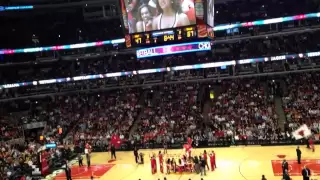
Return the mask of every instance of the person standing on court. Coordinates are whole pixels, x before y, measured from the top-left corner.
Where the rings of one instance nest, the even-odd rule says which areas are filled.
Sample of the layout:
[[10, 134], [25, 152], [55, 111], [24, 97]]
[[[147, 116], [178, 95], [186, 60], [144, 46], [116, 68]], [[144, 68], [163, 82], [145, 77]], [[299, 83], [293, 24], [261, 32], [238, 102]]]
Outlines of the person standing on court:
[[302, 154], [300, 149], [298, 145], [296, 151], [298, 164], [301, 164], [301, 154]]
[[207, 164], [205, 159], [204, 158], [200, 156], [200, 167], [201, 177], [202, 175], [206, 176], [206, 164]]
[[71, 171], [71, 167], [70, 169], [67, 159], [65, 162], [66, 169], [65, 167], [66, 180], [72, 180]]
[[306, 166], [304, 166], [304, 169], [303, 167], [302, 172], [303, 180], [310, 180], [311, 173], [310, 169]]
[[116, 159], [116, 150], [114, 145], [111, 145], [111, 150], [110, 148], [111, 152], [111, 160], [112, 158]]
[[284, 159], [282, 163], [282, 166], [283, 176], [287, 170], [288, 172], [288, 162]]
[[85, 153], [87, 162], [87, 166], [90, 167], [90, 159], [91, 145], [88, 143], [86, 143], [85, 148]]
[[135, 145], [134, 150], [135, 161], [138, 165], [139, 161], [138, 163], [139, 158], [138, 149]]
[[90, 157], [91, 159], [90, 154], [86, 154], [87, 165], [89, 169], [91, 164], [91, 160]]
[[83, 158], [79, 152], [78, 155], [78, 161], [79, 167], [82, 167], [83, 165]]
[[291, 179], [288, 173], [288, 169], [287, 171], [286, 169], [283, 175], [283, 180], [291, 180]]

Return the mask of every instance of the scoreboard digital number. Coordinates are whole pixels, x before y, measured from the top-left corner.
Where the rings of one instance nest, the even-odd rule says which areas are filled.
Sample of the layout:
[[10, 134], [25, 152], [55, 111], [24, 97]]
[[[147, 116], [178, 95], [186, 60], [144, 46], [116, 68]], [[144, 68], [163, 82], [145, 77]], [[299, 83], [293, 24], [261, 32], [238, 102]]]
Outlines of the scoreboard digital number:
[[185, 31], [185, 35], [187, 38], [191, 38], [196, 37], [197, 34], [195, 33], [197, 32], [195, 27], [187, 27], [186, 29], [185, 27], [184, 33]]
[[143, 42], [142, 39], [141, 35], [134, 35], [134, 37], [133, 38], [135, 43], [137, 44], [141, 44]]
[[175, 35], [173, 34], [169, 35], [164, 35], [163, 38], [164, 42], [170, 41], [174, 41], [175, 39]]
[[131, 40], [133, 48], [134, 47], [140, 47], [146, 45], [158, 45], [162, 43], [165, 44], [171, 42], [176, 42], [192, 40], [196, 38], [197, 38], [197, 31], [196, 26], [192, 26], [190, 27], [186, 27], [163, 31], [156, 31], [144, 33], [134, 34], [131, 35]]

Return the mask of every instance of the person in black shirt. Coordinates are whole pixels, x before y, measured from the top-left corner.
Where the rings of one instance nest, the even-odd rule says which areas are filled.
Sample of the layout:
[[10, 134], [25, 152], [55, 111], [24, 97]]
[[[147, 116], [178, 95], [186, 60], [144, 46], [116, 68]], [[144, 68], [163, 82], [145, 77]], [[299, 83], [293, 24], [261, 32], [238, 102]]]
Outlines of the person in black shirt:
[[298, 146], [296, 150], [297, 158], [298, 164], [301, 164], [301, 154], [302, 154], [300, 149], [299, 146]]
[[286, 169], [283, 175], [283, 180], [291, 180], [291, 179], [288, 173], [288, 169], [287, 171]]
[[114, 159], [112, 158], [116, 159], [116, 150], [114, 146], [115, 145], [111, 145], [111, 159]]
[[79, 152], [78, 155], [78, 159], [79, 167], [82, 167], [83, 165], [83, 158]]
[[304, 167], [302, 171], [303, 180], [309, 180], [311, 175], [311, 173], [310, 169], [305, 166]]
[[140, 155], [140, 158], [141, 164], [144, 164], [144, 154], [142, 153], [138, 154]]
[[201, 173], [201, 176], [204, 175], [206, 176], [206, 162], [200, 155], [200, 167], [201, 171], [200, 169]]
[[200, 173], [200, 169], [199, 160], [197, 156], [195, 156], [193, 160], [194, 160], [194, 165], [195, 171], [198, 175]]
[[137, 147], [134, 147], [134, 151], [135, 161], [138, 165], [139, 156]]
[[284, 175], [286, 170], [288, 171], [288, 162], [284, 159], [282, 163], [282, 169]]
[[65, 170], [66, 178], [68, 180], [72, 180], [71, 173], [71, 169], [68, 164], [68, 161], [65, 161], [65, 166], [66, 166]]
[[262, 175], [262, 176], [261, 180], [267, 180], [265, 177], [265, 175]]

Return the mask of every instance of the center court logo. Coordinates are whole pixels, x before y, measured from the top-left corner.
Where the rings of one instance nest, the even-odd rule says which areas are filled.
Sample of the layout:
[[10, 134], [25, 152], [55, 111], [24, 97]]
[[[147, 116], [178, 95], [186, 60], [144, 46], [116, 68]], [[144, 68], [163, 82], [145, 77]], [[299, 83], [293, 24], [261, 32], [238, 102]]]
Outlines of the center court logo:
[[211, 45], [210, 42], [201, 42], [198, 44], [198, 48], [201, 49], [211, 49]]

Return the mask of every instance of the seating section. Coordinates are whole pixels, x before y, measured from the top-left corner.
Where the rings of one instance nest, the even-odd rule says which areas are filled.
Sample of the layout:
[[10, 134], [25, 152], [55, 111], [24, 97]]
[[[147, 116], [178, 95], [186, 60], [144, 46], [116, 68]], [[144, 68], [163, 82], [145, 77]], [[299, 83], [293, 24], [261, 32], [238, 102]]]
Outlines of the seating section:
[[216, 138], [227, 136], [242, 136], [246, 135], [249, 139], [258, 139], [259, 136], [264, 136], [270, 128], [275, 130], [277, 127], [278, 119], [276, 114], [272, 95], [267, 97], [267, 94], [262, 83], [260, 83], [258, 79], [238, 79], [240, 80], [228, 81], [223, 81], [216, 86], [214, 86], [222, 91], [212, 100], [212, 107], [208, 116], [211, 132], [209, 135], [210, 140], [214, 140]]
[[315, 132], [319, 132], [319, 121], [320, 113], [319, 109], [320, 105], [318, 102], [320, 97], [319, 98], [320, 75], [317, 71], [312, 73], [307, 73], [295, 74], [291, 75], [286, 78], [287, 87], [288, 91], [286, 96], [283, 97], [283, 104], [288, 124], [288, 129], [293, 129], [302, 124], [305, 123], [311, 127]]
[[136, 135], [146, 142], [146, 141], [150, 140], [154, 140], [158, 142], [168, 141], [171, 142], [183, 142], [188, 134], [190, 134], [196, 129], [201, 128], [201, 123], [202, 119], [201, 114], [201, 107], [198, 103], [199, 93], [199, 84], [177, 84], [173, 85], [167, 85], [162, 88], [159, 93], [159, 96], [156, 103], [150, 106], [145, 109], [144, 114], [140, 123], [138, 127], [138, 130]]
[[105, 138], [110, 139], [113, 134], [119, 135], [122, 140], [127, 140], [129, 136], [129, 131], [137, 117], [140, 111], [141, 106], [138, 102], [141, 94], [140, 90], [136, 89], [132, 89], [128, 90], [124, 89], [124, 90], [115, 91], [102, 94], [95, 95], [90, 101], [82, 115], [78, 114], [78, 119], [77, 124], [70, 135], [73, 136], [76, 143], [79, 143], [80, 140], [95, 140]]

